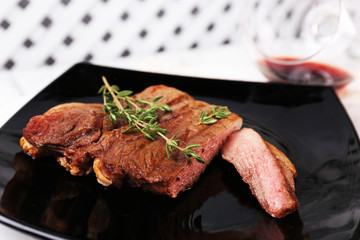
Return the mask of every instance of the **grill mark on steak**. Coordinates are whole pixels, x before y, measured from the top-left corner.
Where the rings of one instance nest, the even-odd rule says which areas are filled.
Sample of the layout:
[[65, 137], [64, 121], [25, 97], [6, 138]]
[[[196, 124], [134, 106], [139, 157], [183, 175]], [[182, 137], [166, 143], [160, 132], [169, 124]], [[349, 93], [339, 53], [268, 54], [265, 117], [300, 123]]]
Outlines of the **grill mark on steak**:
[[155, 98], [156, 97], [162, 96], [162, 98], [157, 102], [160, 104], [168, 104], [169, 106], [178, 104], [187, 100], [195, 100], [187, 93], [174, 88], [163, 86], [165, 85], [156, 85], [147, 88], [141, 92], [137, 94], [134, 95], [134, 98], [139, 99], [144, 99], [151, 100]]

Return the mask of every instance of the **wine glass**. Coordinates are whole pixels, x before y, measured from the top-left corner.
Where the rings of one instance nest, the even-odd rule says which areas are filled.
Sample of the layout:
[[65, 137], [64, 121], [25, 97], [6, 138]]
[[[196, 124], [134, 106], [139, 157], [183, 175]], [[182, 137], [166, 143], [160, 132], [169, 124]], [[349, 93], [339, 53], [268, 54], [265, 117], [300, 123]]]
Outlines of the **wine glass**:
[[345, 8], [342, 0], [248, 0], [246, 8], [245, 21], [245, 46], [256, 61], [262, 73], [270, 80], [297, 84], [314, 85], [324, 85], [336, 87], [343, 86], [352, 80], [347, 49], [356, 31], [354, 25]]

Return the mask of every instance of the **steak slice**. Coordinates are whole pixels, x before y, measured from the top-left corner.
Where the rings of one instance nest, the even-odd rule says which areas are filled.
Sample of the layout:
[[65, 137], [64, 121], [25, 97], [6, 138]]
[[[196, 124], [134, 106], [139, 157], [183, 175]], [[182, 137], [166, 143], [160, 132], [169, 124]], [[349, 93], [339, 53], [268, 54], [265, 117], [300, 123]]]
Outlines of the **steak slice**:
[[191, 164], [178, 150], [172, 153], [170, 159], [166, 156], [165, 141], [160, 136], [157, 140], [153, 141], [143, 137], [142, 133], [136, 132], [121, 133], [126, 127], [120, 128], [104, 134], [97, 146], [90, 154], [96, 156], [93, 167], [99, 182], [104, 185], [114, 185], [119, 187], [125, 182], [135, 187], [140, 187], [158, 194], [164, 194], [174, 198], [182, 191], [192, 186], [198, 179], [207, 166], [218, 152], [229, 135], [240, 128], [243, 120], [236, 114], [232, 114], [226, 118], [218, 120], [217, 124], [209, 125], [195, 125], [199, 120], [200, 113], [203, 111], [209, 112], [215, 106], [204, 102], [195, 100], [188, 94], [179, 90], [160, 85], [149, 87], [141, 93], [135, 96], [135, 98], [144, 98], [149, 100], [157, 96], [164, 96], [159, 100], [158, 104], [167, 104], [172, 108], [172, 113], [162, 113], [159, 118], [160, 127], [169, 130], [167, 135], [169, 138], [181, 129], [181, 131], [175, 138], [180, 140], [179, 145], [185, 147], [191, 144], [200, 144], [201, 146], [195, 149], [207, 164], [202, 164], [193, 159]]
[[104, 132], [110, 131], [116, 127], [102, 111], [102, 104], [68, 103], [64, 103], [50, 109], [42, 115], [32, 117], [27, 125], [23, 130], [23, 137], [20, 141], [21, 148], [35, 158], [47, 155], [53, 155], [57, 157], [58, 162], [62, 165], [74, 175], [82, 175], [92, 171], [92, 164], [91, 157], [87, 155], [86, 147], [98, 141]]
[[249, 186], [253, 194], [258, 200], [263, 209], [275, 218], [281, 218], [298, 209], [299, 203], [295, 193], [295, 188], [294, 177], [296, 177], [296, 170], [288, 158], [279, 150], [274, 146], [264, 141], [259, 134], [249, 128], [245, 128], [232, 134], [222, 148], [222, 158], [233, 164], [243, 179]]

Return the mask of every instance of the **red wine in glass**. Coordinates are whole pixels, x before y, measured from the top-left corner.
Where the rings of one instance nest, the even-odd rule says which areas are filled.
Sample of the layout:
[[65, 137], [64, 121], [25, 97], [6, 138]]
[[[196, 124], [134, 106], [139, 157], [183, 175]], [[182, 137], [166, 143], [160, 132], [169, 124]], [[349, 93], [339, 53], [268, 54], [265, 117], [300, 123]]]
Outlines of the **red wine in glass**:
[[266, 59], [260, 60], [259, 64], [263, 72], [270, 80], [275, 81], [280, 81], [297, 84], [308, 85], [324, 85], [336, 87], [341, 87], [345, 85], [352, 80], [352, 76], [346, 71], [342, 69], [333, 66], [318, 62], [300, 62], [299, 59], [288, 57], [278, 57], [273, 61]]

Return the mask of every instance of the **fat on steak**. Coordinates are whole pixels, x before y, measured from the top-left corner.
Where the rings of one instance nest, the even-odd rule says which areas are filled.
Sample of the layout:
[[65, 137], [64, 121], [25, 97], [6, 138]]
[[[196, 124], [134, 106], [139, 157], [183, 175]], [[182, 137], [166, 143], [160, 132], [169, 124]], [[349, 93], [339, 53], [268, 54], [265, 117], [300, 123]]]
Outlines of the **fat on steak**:
[[242, 130], [234, 132], [227, 140], [222, 149], [222, 157], [234, 165], [237, 170], [242, 177], [243, 181], [248, 184], [252, 192], [264, 210], [272, 216], [276, 218], [281, 218], [295, 211], [299, 208], [299, 202], [295, 193], [295, 187], [294, 178], [297, 174], [294, 166], [284, 154], [274, 146], [264, 141], [258, 133], [252, 129], [248, 128], [243, 128]]
[[110, 122], [107, 115], [102, 112], [101, 104], [92, 104], [72, 103], [59, 105], [51, 109], [42, 115], [33, 117], [23, 131], [24, 137], [20, 140], [20, 144], [24, 150], [35, 158], [45, 155], [53, 155], [57, 158], [58, 162], [74, 175], [80, 175], [89, 174], [93, 169], [99, 182], [106, 186], [113, 185], [120, 188], [124, 183], [135, 187], [139, 187], [157, 194], [163, 194], [174, 198], [181, 192], [192, 186], [198, 179], [207, 166], [218, 152], [229, 135], [233, 132], [240, 129], [242, 124], [242, 118], [234, 113], [212, 125], [194, 125], [198, 122], [201, 111], [210, 111], [214, 106], [202, 101], [198, 101], [183, 91], [162, 85], [158, 85], [149, 87], [133, 97], [140, 99], [144, 98], [150, 100], [159, 96], [163, 96], [157, 104], [168, 104], [173, 111], [169, 113], [159, 112], [159, 122], [161, 127], [169, 130], [167, 136], [171, 136], [181, 130], [176, 138], [180, 140], [180, 146], [184, 147], [190, 144], [201, 144], [195, 149], [207, 164], [202, 164], [193, 159], [191, 164], [178, 150], [172, 153], [170, 159], [166, 156], [165, 142], [162, 138], [152, 141], [144, 137], [141, 133], [133, 131], [122, 133], [127, 127], [122, 120], [116, 126]]

